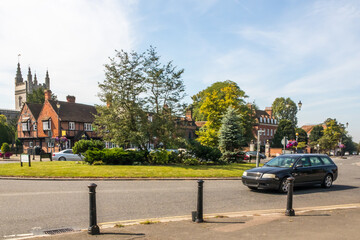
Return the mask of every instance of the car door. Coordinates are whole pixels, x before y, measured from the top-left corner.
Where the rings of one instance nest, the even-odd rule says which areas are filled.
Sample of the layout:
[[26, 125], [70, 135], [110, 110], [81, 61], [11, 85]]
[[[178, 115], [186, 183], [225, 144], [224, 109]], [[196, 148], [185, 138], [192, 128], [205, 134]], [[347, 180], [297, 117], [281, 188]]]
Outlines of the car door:
[[65, 157], [67, 161], [69, 161], [73, 160], [73, 157], [72, 150], [65, 150], [64, 153], [65, 156], [63, 157]]
[[325, 176], [326, 172], [326, 170], [323, 161], [317, 156], [311, 156], [309, 157], [310, 161], [312, 167], [313, 175], [312, 181], [315, 182], [321, 182]]
[[302, 184], [310, 183], [312, 180], [314, 176], [312, 175], [314, 174], [311, 165], [309, 157], [301, 157], [296, 163], [296, 164], [293, 171], [293, 175], [295, 179], [295, 184], [301, 185]]

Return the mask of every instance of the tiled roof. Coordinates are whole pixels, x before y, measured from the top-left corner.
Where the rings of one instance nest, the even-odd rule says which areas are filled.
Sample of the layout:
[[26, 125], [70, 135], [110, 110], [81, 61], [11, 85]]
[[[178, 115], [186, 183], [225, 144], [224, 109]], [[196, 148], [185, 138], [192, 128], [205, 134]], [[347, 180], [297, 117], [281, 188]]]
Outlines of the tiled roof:
[[[61, 121], [65, 121], [84, 122], [88, 122], [90, 123], [94, 121], [94, 116], [97, 112], [95, 107], [94, 106], [76, 103], [60, 101], [57, 101], [49, 100], [49, 102], [55, 111], [59, 113], [59, 118], [60, 116]], [[57, 109], [57, 103], [60, 103], [60, 109]]]
[[41, 111], [43, 104], [33, 103], [26, 103], [29, 109], [33, 115], [35, 119], [38, 119], [38, 117]]

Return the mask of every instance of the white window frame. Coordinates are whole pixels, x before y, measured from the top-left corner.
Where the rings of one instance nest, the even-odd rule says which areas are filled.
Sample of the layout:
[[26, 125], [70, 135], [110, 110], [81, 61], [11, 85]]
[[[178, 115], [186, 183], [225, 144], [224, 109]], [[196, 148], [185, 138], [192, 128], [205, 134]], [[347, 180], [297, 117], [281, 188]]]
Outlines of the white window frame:
[[269, 129], [267, 129], [267, 136], [269, 136]]
[[42, 122], [43, 124], [43, 129], [44, 131], [51, 130], [51, 120], [50, 119]]
[[84, 131], [93, 131], [92, 126], [92, 124], [90, 123], [84, 123]]
[[55, 147], [54, 146], [54, 143], [49, 141], [48, 143], [48, 147], [51, 148]]
[[33, 146], [33, 142], [31, 140], [29, 143], [29, 148], [32, 148]]
[[22, 131], [30, 131], [30, 122], [28, 121], [24, 122], [22, 122]]
[[273, 129], [271, 129], [271, 136], [273, 136]]
[[75, 122], [69, 122], [69, 130], [75, 130]]

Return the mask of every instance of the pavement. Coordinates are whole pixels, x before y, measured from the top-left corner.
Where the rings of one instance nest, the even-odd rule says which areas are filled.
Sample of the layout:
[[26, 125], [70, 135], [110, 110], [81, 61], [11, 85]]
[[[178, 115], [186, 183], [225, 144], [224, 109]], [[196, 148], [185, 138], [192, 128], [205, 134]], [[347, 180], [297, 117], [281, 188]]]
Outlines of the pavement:
[[285, 209], [265, 210], [250, 211], [231, 213], [205, 214], [203, 223], [193, 223], [190, 216], [185, 216], [155, 219], [147, 219], [115, 222], [109, 223], [99, 223], [100, 229], [100, 235], [89, 235], [86, 229], [66, 233], [51, 235], [45, 234], [40, 230], [36, 230], [39, 235], [31, 236], [9, 236], [4, 239], [28, 239], [75, 240], [102, 239], [110, 240], [114, 239], [127, 240], [131, 239], [154, 240], [170, 240], [205, 239], [209, 240], [222, 239], [230, 240], [235, 239], [315, 239], [319, 240], [324, 239], [359, 239], [360, 213], [360, 203], [351, 204], [313, 207], [307, 208], [295, 209], [295, 216], [284, 216]]

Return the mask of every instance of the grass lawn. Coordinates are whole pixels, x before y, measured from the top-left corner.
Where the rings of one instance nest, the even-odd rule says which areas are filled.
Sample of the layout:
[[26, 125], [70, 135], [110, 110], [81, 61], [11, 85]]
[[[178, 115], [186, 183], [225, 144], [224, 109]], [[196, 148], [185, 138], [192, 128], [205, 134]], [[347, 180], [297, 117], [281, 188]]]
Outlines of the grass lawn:
[[57, 177], [84, 178], [88, 177], [95, 178], [178, 178], [197, 177], [201, 178], [232, 177], [241, 177], [245, 170], [255, 167], [255, 163], [246, 163], [215, 166], [187, 166], [183, 165], [169, 166], [142, 166], [104, 165], [90, 165], [74, 162], [51, 161], [53, 162], [32, 162], [30, 168], [25, 163], [23, 168], [19, 163], [0, 164], [0, 176], [34, 177]]

